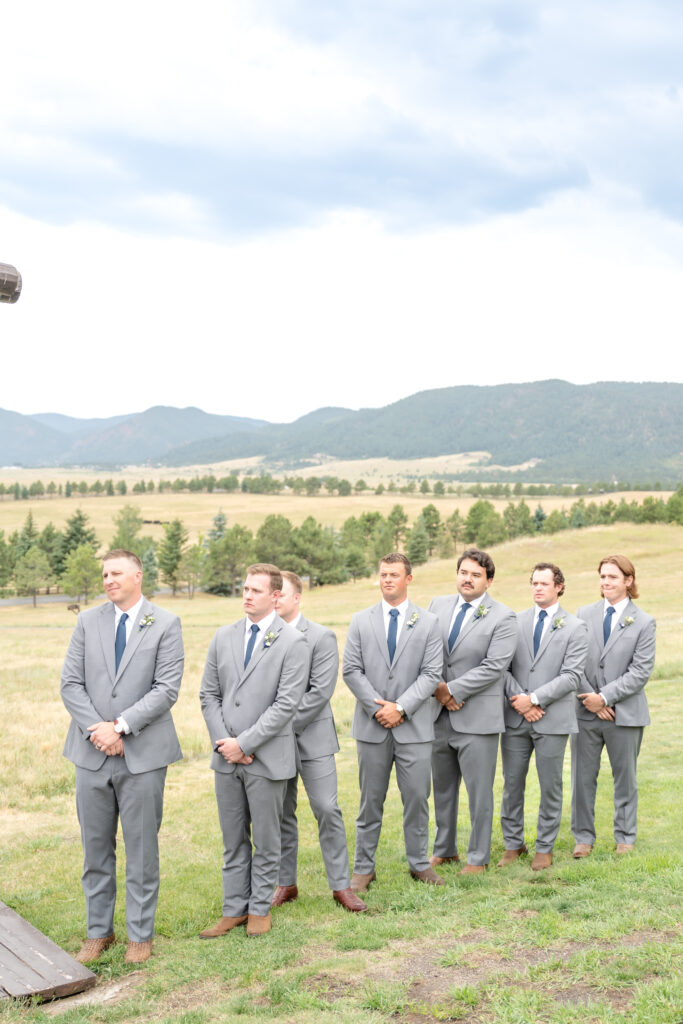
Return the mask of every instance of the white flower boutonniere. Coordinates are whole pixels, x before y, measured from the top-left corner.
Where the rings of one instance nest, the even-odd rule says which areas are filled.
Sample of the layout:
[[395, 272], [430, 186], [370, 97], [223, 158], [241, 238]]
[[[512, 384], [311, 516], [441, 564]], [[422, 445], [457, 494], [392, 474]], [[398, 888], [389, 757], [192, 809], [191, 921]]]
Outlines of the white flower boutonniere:
[[565, 618], [561, 616], [556, 616], [553, 621], [551, 628], [553, 631], [561, 629], [565, 627], [566, 623]]
[[145, 628], [153, 624], [155, 620], [154, 616], [150, 614], [146, 614], [140, 621], [139, 626], [139, 631], [141, 631]]
[[411, 628], [415, 626], [420, 617], [419, 612], [413, 612], [411, 616], [407, 622], [407, 628]]
[[266, 633], [263, 644], [264, 648], [268, 648], [274, 643], [277, 638], [277, 634], [271, 630]]
[[484, 618], [489, 613], [489, 609], [483, 603], [478, 606], [474, 618], [477, 619]]
[[634, 618], [629, 616], [625, 619], [619, 625], [619, 629], [623, 629], [633, 624]]

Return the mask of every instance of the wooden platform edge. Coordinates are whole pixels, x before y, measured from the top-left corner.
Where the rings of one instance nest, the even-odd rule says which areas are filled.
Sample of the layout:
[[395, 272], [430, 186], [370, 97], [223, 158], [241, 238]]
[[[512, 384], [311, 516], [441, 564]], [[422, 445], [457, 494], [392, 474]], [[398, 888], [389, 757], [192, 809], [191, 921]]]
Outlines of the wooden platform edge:
[[39, 997], [44, 1000], [59, 998], [85, 991], [96, 984], [97, 976], [63, 950], [17, 913], [0, 901], [0, 999]]

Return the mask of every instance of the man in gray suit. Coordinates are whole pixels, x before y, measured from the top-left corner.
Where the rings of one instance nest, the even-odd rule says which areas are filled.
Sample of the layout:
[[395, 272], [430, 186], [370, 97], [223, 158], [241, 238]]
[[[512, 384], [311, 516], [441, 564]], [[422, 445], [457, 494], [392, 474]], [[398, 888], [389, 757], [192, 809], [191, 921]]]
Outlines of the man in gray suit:
[[276, 603], [283, 584], [280, 572], [274, 565], [259, 563], [248, 567], [243, 590], [243, 605], [247, 618], [219, 629], [211, 641], [200, 690], [200, 702], [214, 751], [211, 763], [224, 846], [222, 916], [215, 925], [200, 933], [200, 938], [214, 939], [245, 923], [248, 936], [258, 936], [271, 931], [270, 907], [280, 860], [280, 825], [287, 781], [296, 774], [295, 745], [292, 722], [308, 678], [308, 652], [304, 635], [286, 624], [276, 613]]
[[428, 863], [428, 843], [430, 766], [433, 732], [428, 699], [438, 683], [441, 663], [441, 645], [435, 617], [411, 603], [406, 595], [412, 578], [410, 561], [400, 553], [390, 553], [379, 562], [379, 578], [382, 602], [353, 616], [348, 633], [343, 662], [343, 678], [357, 699], [351, 732], [357, 743], [361, 800], [356, 826], [356, 851], [351, 887], [354, 892], [364, 891], [375, 878], [375, 855], [381, 829], [384, 803], [393, 763], [403, 804], [403, 823], [406, 852], [411, 876], [422, 883], [444, 884]]
[[432, 867], [459, 860], [457, 845], [457, 820], [460, 782], [463, 778], [468, 793], [471, 824], [467, 863], [460, 874], [483, 873], [489, 862], [493, 812], [493, 791], [499, 735], [504, 731], [503, 694], [504, 676], [514, 652], [516, 639], [515, 615], [509, 608], [492, 600], [487, 592], [495, 573], [495, 565], [487, 552], [469, 547], [457, 561], [457, 595], [436, 597], [429, 606], [438, 617], [442, 644], [442, 674], [432, 702], [435, 736], [432, 761], [436, 831]]
[[126, 917], [128, 940], [125, 962], [142, 963], [150, 957], [159, 884], [158, 833], [162, 818], [166, 766], [182, 757], [170, 710], [176, 701], [183, 673], [184, 656], [179, 618], [148, 601], [142, 595], [142, 565], [137, 555], [119, 548], [103, 556], [103, 581], [109, 604], [80, 613], [67, 652], [62, 673], [61, 696], [72, 718], [63, 754], [76, 765], [76, 800], [84, 853], [83, 887], [86, 901], [88, 938], [76, 958], [84, 964], [96, 960], [115, 940], [113, 922], [116, 892], [116, 832], [120, 815], [126, 854]]
[[276, 907], [298, 898], [297, 875], [298, 832], [296, 813], [298, 780], [300, 774], [318, 825], [319, 839], [329, 885], [335, 901], [350, 912], [365, 912], [368, 906], [350, 889], [349, 864], [345, 830], [337, 795], [337, 775], [334, 755], [340, 749], [330, 701], [336, 685], [339, 665], [337, 639], [333, 631], [305, 618], [300, 611], [302, 584], [300, 577], [293, 572], [282, 571], [282, 588], [276, 603], [277, 612], [286, 623], [303, 633], [307, 641], [310, 663], [307, 686], [293, 721], [296, 746], [297, 774], [288, 780], [284, 804], [281, 831], [281, 856], [278, 885], [271, 906]]
[[500, 736], [504, 783], [501, 811], [501, 824], [506, 850], [498, 866], [505, 867], [527, 852], [524, 842], [524, 791], [531, 755], [534, 751], [541, 794], [537, 825], [536, 848], [531, 870], [544, 870], [552, 865], [553, 847], [561, 824], [563, 764], [568, 735], [576, 732], [575, 695], [579, 685], [587, 653], [587, 630], [582, 621], [564, 610], [558, 602], [566, 589], [562, 570], [552, 563], [540, 562], [534, 568], [530, 579], [534, 606], [517, 616], [517, 644], [510, 668], [505, 677], [505, 732]]
[[577, 711], [578, 733], [572, 737], [572, 831], [576, 843], [573, 856], [579, 858], [590, 855], [595, 841], [595, 800], [602, 749], [607, 748], [614, 781], [614, 836], [618, 855], [632, 852], [635, 843], [637, 815], [637, 760], [644, 728], [650, 721], [644, 688], [654, 667], [656, 621], [633, 603], [638, 594], [633, 563], [622, 554], [603, 557], [598, 568], [602, 599], [595, 604], [580, 608], [577, 614], [588, 626], [588, 652]]

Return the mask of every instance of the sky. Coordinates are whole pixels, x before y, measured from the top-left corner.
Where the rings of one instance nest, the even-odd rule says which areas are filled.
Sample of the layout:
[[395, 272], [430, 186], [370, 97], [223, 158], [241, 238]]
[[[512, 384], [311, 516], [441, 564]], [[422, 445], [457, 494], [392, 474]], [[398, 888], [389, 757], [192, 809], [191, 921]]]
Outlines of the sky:
[[602, 380], [683, 381], [680, 302], [683, 295], [683, 6], [670, 0], [572, 0], [193, 0], [121, 0], [115, 5], [24, 0], [3, 10], [0, 121], [0, 261], [18, 266], [25, 284], [18, 304], [0, 307], [1, 407], [23, 413], [58, 412], [78, 417], [112, 416], [162, 404], [286, 422], [322, 406], [380, 407], [427, 388], [561, 378], [579, 384]]

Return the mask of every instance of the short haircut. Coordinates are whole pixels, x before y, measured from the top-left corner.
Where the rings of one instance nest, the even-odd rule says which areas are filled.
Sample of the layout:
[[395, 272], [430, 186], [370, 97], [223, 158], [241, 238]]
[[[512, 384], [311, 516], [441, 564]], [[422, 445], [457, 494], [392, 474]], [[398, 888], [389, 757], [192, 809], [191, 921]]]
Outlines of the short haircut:
[[107, 552], [102, 559], [103, 563], [109, 560], [123, 558], [128, 560], [133, 563], [138, 571], [143, 571], [143, 566], [139, 557], [134, 553], [125, 549], [114, 549]]
[[285, 579], [290, 582], [292, 588], [296, 593], [301, 594], [303, 589], [303, 583], [300, 577], [292, 571], [284, 570], [280, 573], [284, 582]]
[[282, 587], [282, 575], [279, 569], [275, 565], [268, 563], [256, 563], [249, 566], [246, 571], [245, 577], [252, 575], [265, 575], [270, 577], [270, 586], [271, 592], [280, 591]]
[[378, 569], [383, 564], [395, 564], [402, 563], [405, 567], [406, 575], [412, 575], [412, 568], [411, 563], [407, 557], [403, 554], [398, 552], [392, 552], [380, 558], [378, 565]]
[[459, 570], [464, 560], [472, 560], [485, 569], [488, 580], [493, 580], [495, 573], [495, 565], [490, 555], [486, 552], [473, 547], [469, 548], [462, 552], [457, 562], [457, 569]]
[[544, 571], [548, 570], [552, 572], [554, 584], [561, 588], [558, 593], [558, 596], [562, 596], [565, 591], [565, 579], [561, 569], [555, 564], [547, 562], [539, 562], [533, 567], [529, 583], [533, 583], [533, 576], [536, 571]]
[[634, 599], [640, 595], [636, 583], [635, 568], [632, 562], [625, 556], [617, 554], [603, 557], [598, 566], [598, 573], [605, 563], [613, 564], [620, 570], [625, 577], [632, 577], [631, 583], [627, 588], [627, 594], [629, 598]]

